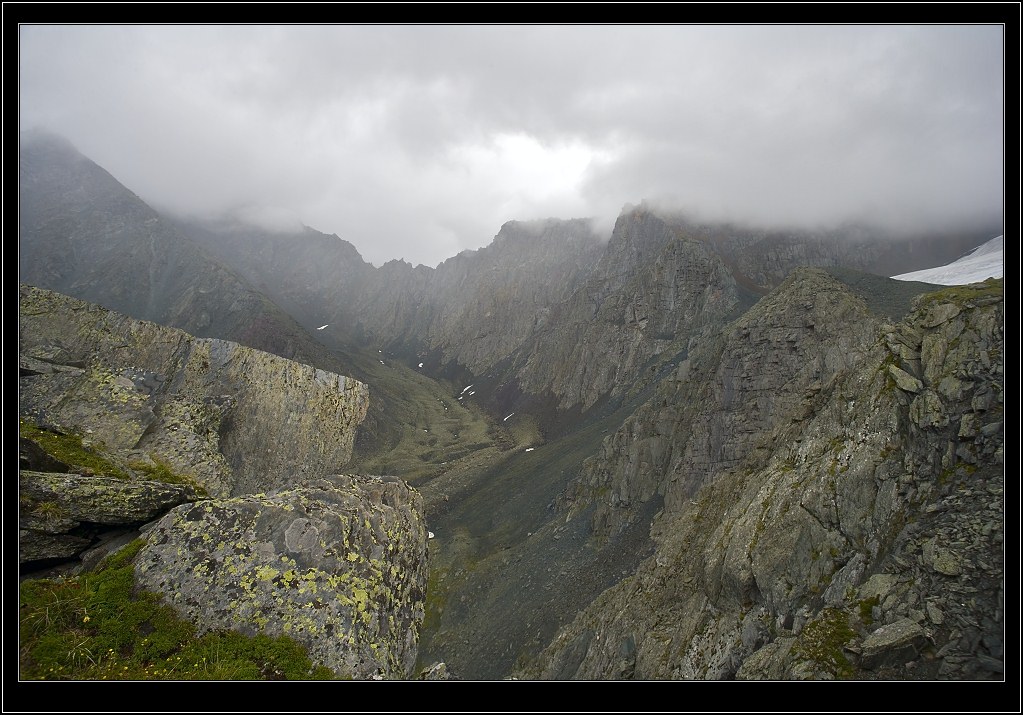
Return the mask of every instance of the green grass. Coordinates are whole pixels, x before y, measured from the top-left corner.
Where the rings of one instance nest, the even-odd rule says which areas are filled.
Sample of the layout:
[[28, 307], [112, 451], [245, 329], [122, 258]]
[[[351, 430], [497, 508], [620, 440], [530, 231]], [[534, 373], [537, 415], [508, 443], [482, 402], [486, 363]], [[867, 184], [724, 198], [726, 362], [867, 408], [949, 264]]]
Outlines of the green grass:
[[83, 468], [95, 475], [113, 477], [126, 480], [130, 478], [127, 473], [93, 448], [83, 445], [82, 436], [73, 432], [63, 433], [43, 428], [22, 418], [19, 421], [19, 433], [21, 437], [34, 441], [49, 454], [59, 460], [74, 467]]
[[137, 539], [105, 562], [97, 571], [73, 578], [26, 580], [20, 586], [19, 620], [20, 642], [19, 662], [21, 679], [31, 680], [331, 680], [335, 674], [324, 666], [314, 666], [303, 648], [289, 637], [247, 636], [229, 631], [197, 635], [194, 625], [180, 617], [155, 594], [136, 590], [131, 560], [143, 543]]
[[[47, 454], [72, 467], [94, 476], [106, 476], [129, 481], [132, 477], [129, 471], [114, 463], [102, 450], [102, 441], [95, 446], [85, 446], [81, 435], [71, 431], [61, 432], [45, 428], [23, 418], [19, 418], [19, 436], [31, 440], [40, 446]], [[128, 469], [144, 479], [191, 486], [199, 496], [208, 496], [205, 488], [190, 475], [176, 473], [168, 463], [154, 454], [149, 454], [150, 461], [137, 460], [127, 463]]]
[[[457, 389], [447, 387], [403, 366], [396, 360], [383, 365], [377, 364], [366, 365], [364, 378], [370, 385], [372, 407], [374, 399], [386, 417], [386, 428], [372, 439], [359, 439], [351, 470], [372, 474], [392, 474], [413, 484], [420, 484], [450, 470], [455, 462], [480, 453], [499, 449], [501, 445], [500, 429], [491, 426], [480, 407], [466, 394], [461, 401]], [[363, 437], [374, 426], [364, 424], [360, 430]]]
[[943, 301], [949, 301], [961, 304], [978, 298], [989, 297], [1003, 297], [1003, 279], [989, 278], [981, 283], [957, 286], [952, 286], [920, 296], [916, 305], [917, 309], [922, 309], [934, 302]]
[[193, 487], [199, 496], [208, 496], [207, 490], [190, 475], [175, 473], [169, 464], [153, 454], [149, 454], [152, 462], [134, 461], [127, 463], [130, 468], [147, 479], [166, 483], [186, 485]]

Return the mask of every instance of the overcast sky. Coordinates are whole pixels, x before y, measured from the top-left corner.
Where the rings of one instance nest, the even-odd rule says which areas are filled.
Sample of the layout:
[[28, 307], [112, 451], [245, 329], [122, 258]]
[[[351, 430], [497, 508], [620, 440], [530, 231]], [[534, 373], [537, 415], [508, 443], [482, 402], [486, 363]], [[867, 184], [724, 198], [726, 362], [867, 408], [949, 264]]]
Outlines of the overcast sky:
[[183, 26], [23, 25], [20, 31], [20, 128], [41, 127], [58, 132], [156, 208], [200, 214], [231, 210], [261, 221], [306, 225], [345, 238], [376, 266], [394, 257], [432, 266], [464, 249], [485, 246], [509, 219], [593, 217], [607, 234], [625, 203], [662, 200], [706, 218], [778, 223], [820, 224], [872, 217], [901, 225], [921, 220], [933, 225], [1001, 213], [1003, 197], [1003, 29], [1000, 25], [846, 26]]

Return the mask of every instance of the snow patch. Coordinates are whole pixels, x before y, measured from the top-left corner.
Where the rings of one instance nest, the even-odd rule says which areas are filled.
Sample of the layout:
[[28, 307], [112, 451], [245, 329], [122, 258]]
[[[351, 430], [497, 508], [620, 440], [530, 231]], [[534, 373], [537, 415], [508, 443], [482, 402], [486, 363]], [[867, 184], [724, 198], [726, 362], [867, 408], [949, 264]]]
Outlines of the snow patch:
[[529, 452], [534, 450], [536, 448], [530, 447], [525, 449], [525, 452]]
[[470, 388], [474, 386], [471, 383], [470, 385], [465, 387], [460, 394], [463, 394], [470, 389]]
[[422, 368], [424, 364], [425, 363], [421, 362], [419, 364], [418, 362], [418, 367], [421, 368]]
[[513, 412], [506, 416], [502, 421], [507, 421], [510, 417], [514, 415], [515, 413]]
[[325, 324], [315, 329], [319, 331], [320, 331], [326, 328], [330, 324]]
[[1004, 269], [1003, 234], [983, 244], [952, 263], [942, 266], [891, 276], [893, 279], [905, 281], [917, 281], [941, 285], [964, 285], [983, 281], [989, 278], [1002, 278]]

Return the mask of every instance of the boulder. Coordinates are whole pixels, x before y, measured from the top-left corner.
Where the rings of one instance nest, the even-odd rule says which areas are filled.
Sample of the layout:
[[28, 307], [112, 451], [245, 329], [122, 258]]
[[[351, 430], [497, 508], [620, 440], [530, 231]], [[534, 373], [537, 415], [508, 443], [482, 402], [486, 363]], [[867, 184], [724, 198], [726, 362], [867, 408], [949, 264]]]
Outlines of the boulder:
[[421, 495], [402, 481], [360, 476], [339, 475], [324, 479], [303, 481], [295, 488], [180, 506], [169, 513], [144, 535], [145, 542], [136, 559], [136, 576], [140, 587], [164, 594], [169, 604], [203, 631], [229, 628], [245, 634], [288, 635], [307, 648], [311, 658], [346, 679], [404, 679], [414, 677], [419, 628], [424, 615], [427, 574], [427, 540]]

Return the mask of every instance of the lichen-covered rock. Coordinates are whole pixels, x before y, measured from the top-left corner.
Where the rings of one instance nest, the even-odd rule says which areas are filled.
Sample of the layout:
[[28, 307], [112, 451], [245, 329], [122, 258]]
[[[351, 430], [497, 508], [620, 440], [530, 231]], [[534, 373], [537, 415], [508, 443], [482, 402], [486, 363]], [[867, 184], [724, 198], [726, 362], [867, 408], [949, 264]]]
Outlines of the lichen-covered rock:
[[903, 618], [895, 622], [879, 627], [863, 640], [861, 648], [860, 661], [863, 668], [872, 669], [886, 663], [897, 665], [912, 661], [927, 642], [927, 634], [921, 625], [908, 618]]
[[92, 541], [76, 531], [82, 524], [97, 525], [142, 524], [163, 514], [173, 507], [196, 499], [195, 490], [190, 486], [151, 481], [127, 481], [115, 478], [20, 470], [19, 475], [19, 560], [23, 563], [44, 559], [72, 557], [89, 547]]
[[307, 647], [311, 658], [344, 678], [413, 678], [427, 582], [427, 540], [421, 495], [398, 479], [341, 475], [324, 479], [306, 481], [290, 489], [220, 500], [210, 500], [174, 509], [145, 534], [145, 544], [135, 560], [137, 581], [142, 588], [164, 594], [168, 603], [203, 630], [232, 629], [247, 634], [287, 635]]
[[[224, 340], [195, 338], [176, 329], [134, 319], [52, 291], [21, 285], [20, 290], [20, 351], [35, 368], [23, 372], [20, 380], [20, 414], [62, 424], [102, 442], [106, 450], [153, 453], [180, 473], [190, 475], [213, 496], [229, 496], [286, 486], [288, 480], [321, 476], [350, 462], [357, 427], [367, 413], [368, 387], [355, 380]], [[58, 362], [62, 369], [47, 370], [40, 366]]]

